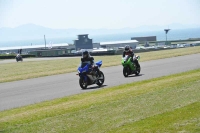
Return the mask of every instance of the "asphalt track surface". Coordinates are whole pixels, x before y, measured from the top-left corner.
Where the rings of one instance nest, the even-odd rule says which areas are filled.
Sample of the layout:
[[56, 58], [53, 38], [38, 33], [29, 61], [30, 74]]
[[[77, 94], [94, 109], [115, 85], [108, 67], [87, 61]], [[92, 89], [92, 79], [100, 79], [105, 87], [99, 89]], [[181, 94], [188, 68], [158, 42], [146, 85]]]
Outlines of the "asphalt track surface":
[[131, 76], [125, 79], [122, 73], [122, 66], [116, 66], [104, 68], [100, 69], [104, 72], [105, 78], [104, 86], [100, 88], [95, 85], [89, 86], [88, 85], [88, 89], [84, 90], [81, 89], [78, 82], [79, 78], [74, 71], [74, 73], [63, 74], [57, 75], [38, 78], [31, 79], [19, 81], [4, 83], [0, 83], [0, 111], [6, 110], [14, 108], [32, 104], [37, 103], [44, 101], [71, 95], [77, 94], [109, 87], [116, 86], [122, 84], [140, 81], [172, 74], [186, 71], [194, 69], [200, 68], [200, 54], [192, 54], [194, 55], [189, 55], [170, 58], [164, 59], [155, 60], [143, 62], [140, 63], [141, 67], [141, 74], [138, 76]]

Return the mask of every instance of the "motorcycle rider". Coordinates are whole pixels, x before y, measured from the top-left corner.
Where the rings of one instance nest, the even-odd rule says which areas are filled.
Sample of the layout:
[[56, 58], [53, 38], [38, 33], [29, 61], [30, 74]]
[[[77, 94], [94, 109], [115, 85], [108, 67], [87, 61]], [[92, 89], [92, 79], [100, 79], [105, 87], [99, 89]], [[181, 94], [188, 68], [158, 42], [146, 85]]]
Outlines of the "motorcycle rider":
[[102, 75], [100, 75], [98, 67], [94, 64], [94, 58], [91, 56], [90, 55], [88, 51], [87, 50], [82, 53], [81, 63], [81, 67], [83, 67], [87, 64], [89, 64], [90, 69], [93, 69], [94, 70], [95, 68], [99, 77]]
[[20, 57], [22, 55], [18, 54], [17, 55], [16, 57]]
[[125, 49], [123, 53], [123, 56], [124, 58], [126, 54], [127, 55], [131, 57], [131, 62], [134, 62], [135, 63], [137, 68], [139, 68], [140, 67], [137, 59], [133, 59], [134, 53], [132, 49], [132, 48], [129, 47], [131, 46], [127, 45], [126, 44]]
[[17, 59], [21, 59], [23, 57], [19, 54], [17, 54], [16, 57]]

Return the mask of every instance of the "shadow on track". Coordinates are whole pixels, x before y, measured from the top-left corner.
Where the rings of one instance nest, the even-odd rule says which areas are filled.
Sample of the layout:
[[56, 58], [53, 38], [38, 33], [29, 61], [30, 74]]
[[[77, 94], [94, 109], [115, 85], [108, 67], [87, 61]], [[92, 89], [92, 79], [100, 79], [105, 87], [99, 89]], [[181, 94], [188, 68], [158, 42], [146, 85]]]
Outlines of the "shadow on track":
[[138, 74], [140, 75], [135, 76], [137, 75], [131, 75], [126, 78], [137, 77], [144, 75], [145, 74]]
[[102, 88], [108, 86], [106, 85], [102, 85], [101, 87], [97, 86], [91, 87], [85, 88], [87, 89], [81, 89], [84, 90], [89, 90]]

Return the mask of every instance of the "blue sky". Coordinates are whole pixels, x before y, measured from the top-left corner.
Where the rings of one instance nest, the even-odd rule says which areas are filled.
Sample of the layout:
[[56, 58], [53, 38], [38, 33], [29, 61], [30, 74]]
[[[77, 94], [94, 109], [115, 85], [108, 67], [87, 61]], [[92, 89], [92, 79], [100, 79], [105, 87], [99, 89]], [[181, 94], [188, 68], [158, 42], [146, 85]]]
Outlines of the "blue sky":
[[200, 25], [200, 0], [0, 0], [0, 27], [16, 27], [25, 24], [30, 23], [56, 29], [63, 29], [72, 28], [87, 29], [85, 28], [96, 29], [102, 28], [115, 29], [129, 27], [133, 28], [145, 25], [159, 25], [159, 26], [172, 24], [173, 23], [177, 23], [189, 25]]

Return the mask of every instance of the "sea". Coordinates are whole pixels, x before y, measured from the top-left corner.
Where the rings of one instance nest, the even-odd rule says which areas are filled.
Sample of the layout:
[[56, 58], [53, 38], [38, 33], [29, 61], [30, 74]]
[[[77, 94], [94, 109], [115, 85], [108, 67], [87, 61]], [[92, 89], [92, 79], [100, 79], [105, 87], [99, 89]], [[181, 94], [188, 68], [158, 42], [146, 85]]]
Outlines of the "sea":
[[[105, 42], [110, 41], [117, 41], [130, 40], [132, 36], [133, 37], [138, 37], [151, 36], [155, 36], [157, 37], [157, 41], [162, 41], [166, 40], [166, 35], [164, 30], [159, 30], [161, 31], [154, 31], [132, 32], [125, 33], [101, 34], [89, 34], [89, 38], [93, 39], [93, 43]], [[200, 38], [200, 28], [194, 28], [192, 29], [172, 29], [168, 32], [167, 37], [168, 40], [183, 40], [191, 38]], [[43, 39], [33, 39], [31, 40], [24, 40], [16, 41], [0, 42], [0, 47], [6, 47], [23, 46], [36, 45], [40, 45], [45, 44]], [[75, 35], [73, 36], [69, 36], [57, 38], [46, 38], [46, 42], [48, 46], [48, 44], [54, 45], [52, 44], [57, 44], [64, 43], [73, 44], [75, 39], [77, 39], [77, 36]]]

